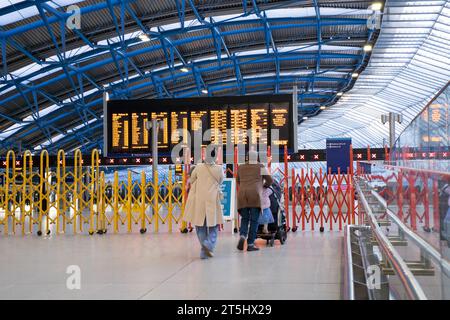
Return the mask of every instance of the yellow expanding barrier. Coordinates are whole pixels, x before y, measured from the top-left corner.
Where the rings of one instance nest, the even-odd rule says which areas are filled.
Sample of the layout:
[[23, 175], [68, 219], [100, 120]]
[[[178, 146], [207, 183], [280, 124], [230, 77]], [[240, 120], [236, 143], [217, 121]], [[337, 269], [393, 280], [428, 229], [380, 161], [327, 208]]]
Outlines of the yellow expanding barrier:
[[[100, 159], [98, 150], [92, 150], [90, 165], [84, 165], [81, 151], [76, 149], [73, 160], [73, 166], [66, 166], [66, 153], [62, 150], [58, 150], [56, 167], [51, 167], [48, 152], [44, 149], [40, 154], [40, 166], [33, 166], [32, 153], [26, 150], [20, 158], [11, 150], [7, 154], [4, 172], [0, 172], [0, 234], [8, 235], [20, 232], [23, 235], [35, 232], [39, 235], [46, 234], [74, 234], [86, 232], [91, 235], [95, 233], [104, 234], [110, 228], [113, 233], [139, 231], [144, 234], [149, 226], [153, 224], [153, 231], [157, 233], [163, 224], [170, 233], [174, 230], [174, 225], [180, 225], [179, 229], [183, 231], [186, 227], [182, 220], [186, 195], [185, 186], [186, 177], [184, 172], [181, 180], [174, 179], [170, 170], [167, 178], [161, 181], [156, 171], [152, 182], [143, 170], [139, 175], [128, 169], [127, 178], [121, 181], [117, 170], [113, 175], [113, 181], [106, 181], [105, 173], [99, 165]], [[17, 166], [21, 162], [23, 166]]]

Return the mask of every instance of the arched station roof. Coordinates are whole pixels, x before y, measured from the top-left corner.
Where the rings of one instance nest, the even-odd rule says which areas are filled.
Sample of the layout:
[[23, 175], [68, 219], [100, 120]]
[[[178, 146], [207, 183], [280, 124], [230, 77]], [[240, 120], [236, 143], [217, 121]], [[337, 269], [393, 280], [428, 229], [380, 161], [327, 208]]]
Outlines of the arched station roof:
[[[299, 130], [300, 144], [321, 148], [325, 136], [357, 134], [361, 128], [368, 135], [358, 140], [358, 144], [370, 143], [371, 138], [378, 143], [386, 128], [368, 125], [366, 121], [374, 120], [378, 113], [389, 109], [389, 86], [416, 56], [420, 45], [427, 44], [427, 52], [439, 60], [449, 52], [448, 47], [435, 48], [440, 37], [448, 40], [448, 11], [448, 1], [380, 1], [384, 12], [381, 35], [379, 29], [369, 27], [368, 20], [374, 14], [373, 1], [341, 1], [319, 0], [292, 1], [262, 0], [84, 0], [7, 0], [0, 3], [1, 78], [0, 83], [0, 147], [2, 151], [12, 148], [56, 151], [60, 148], [70, 151], [78, 147], [87, 150], [102, 145], [102, 96], [105, 91], [114, 99], [180, 97], [280, 93], [290, 93], [295, 84], [299, 89]], [[395, 20], [387, 21], [386, 16], [399, 18], [420, 14], [420, 9], [425, 9], [422, 22], [413, 28], [423, 30], [415, 37]], [[426, 81], [424, 93], [409, 95], [410, 101], [395, 104], [400, 109], [407, 109], [414, 99], [420, 100], [411, 113], [415, 113], [427, 96], [438, 87], [441, 79]], [[73, 12], [73, 4], [81, 9], [81, 29], [68, 29], [66, 23]], [[353, 115], [355, 108], [364, 114], [361, 95], [370, 100], [368, 117]], [[386, 13], [389, 8], [403, 8], [411, 2], [417, 11]], [[384, 101], [378, 111], [376, 98], [384, 92]], [[371, 52], [362, 49], [368, 44], [375, 46]], [[395, 56], [389, 65], [389, 49]], [[441, 76], [449, 78], [444, 65]], [[399, 43], [401, 47], [398, 52], [391, 48]], [[433, 64], [430, 69], [433, 73], [438, 66]]]

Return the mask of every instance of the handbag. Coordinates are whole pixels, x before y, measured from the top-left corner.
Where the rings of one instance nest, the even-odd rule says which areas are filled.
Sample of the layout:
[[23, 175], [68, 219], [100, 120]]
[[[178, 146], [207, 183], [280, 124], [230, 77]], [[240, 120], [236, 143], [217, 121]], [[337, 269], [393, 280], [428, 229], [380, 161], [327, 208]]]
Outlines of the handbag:
[[221, 189], [220, 188], [220, 184], [215, 177], [211, 172], [209, 167], [207, 166], [209, 165], [205, 165], [206, 168], [208, 172], [213, 178], [217, 183], [219, 188], [219, 198], [221, 201], [224, 200], [224, 195]]

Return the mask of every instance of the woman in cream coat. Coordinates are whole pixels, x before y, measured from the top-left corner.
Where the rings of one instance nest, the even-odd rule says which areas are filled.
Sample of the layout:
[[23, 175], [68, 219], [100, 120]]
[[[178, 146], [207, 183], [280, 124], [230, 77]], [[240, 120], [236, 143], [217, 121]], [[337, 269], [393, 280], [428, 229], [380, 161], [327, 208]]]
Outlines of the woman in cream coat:
[[196, 231], [201, 247], [200, 257], [203, 259], [213, 256], [213, 252], [217, 241], [218, 225], [223, 223], [222, 210], [220, 200], [220, 195], [219, 190], [224, 178], [222, 166], [214, 164], [214, 161], [208, 161], [210, 162], [197, 164], [190, 177], [190, 188], [185, 208], [184, 220], [196, 226]]

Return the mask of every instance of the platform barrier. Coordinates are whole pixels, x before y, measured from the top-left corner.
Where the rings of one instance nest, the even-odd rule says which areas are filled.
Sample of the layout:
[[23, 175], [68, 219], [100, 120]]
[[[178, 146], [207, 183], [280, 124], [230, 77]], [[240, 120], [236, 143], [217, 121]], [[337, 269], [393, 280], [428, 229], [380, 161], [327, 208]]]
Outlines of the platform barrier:
[[149, 225], [153, 225], [153, 230], [157, 232], [161, 224], [166, 224], [169, 232], [174, 231], [174, 226], [180, 224], [180, 229], [186, 229], [185, 225], [181, 223], [186, 195], [185, 188], [186, 177], [184, 169], [182, 179], [175, 179], [170, 171], [167, 179], [159, 181], [157, 171], [154, 180], [150, 182], [144, 171], [136, 177], [130, 170], [126, 181], [119, 181], [118, 172], [114, 173], [113, 183], [106, 182], [104, 173], [99, 166], [99, 150], [93, 150], [90, 165], [84, 166], [80, 150], [75, 151], [73, 166], [66, 166], [66, 155], [61, 149], [58, 153], [56, 168], [49, 168], [49, 155], [44, 149], [40, 155], [40, 167], [33, 166], [31, 152], [26, 150], [21, 158], [22, 167], [16, 167], [17, 161], [15, 152], [9, 151], [7, 155], [5, 172], [1, 174], [0, 199], [0, 230], [5, 234], [29, 234], [35, 231], [38, 235], [54, 233], [58, 234], [67, 233], [75, 234], [87, 231], [89, 234], [106, 232], [110, 228], [114, 233], [123, 232], [131, 232], [138, 228], [141, 233], [145, 233]]
[[[157, 233], [164, 224], [164, 230], [171, 232], [177, 229], [184, 233], [194, 229], [183, 221], [184, 208], [188, 193], [188, 180], [190, 165], [185, 163], [181, 178], [174, 176], [170, 169], [167, 177], [161, 180], [156, 171], [151, 177], [144, 172], [138, 173], [128, 170], [126, 178], [120, 178], [117, 170], [113, 175], [112, 181], [106, 181], [104, 169], [98, 165], [100, 161], [98, 150], [93, 150], [90, 163], [84, 165], [81, 150], [76, 150], [69, 167], [66, 162], [67, 158], [63, 150], [58, 151], [56, 167], [49, 167], [49, 154], [44, 149], [40, 155], [39, 166], [33, 165], [31, 152], [26, 150], [20, 158], [12, 151], [7, 153], [6, 170], [1, 174], [0, 199], [0, 231], [4, 234], [29, 234], [35, 232], [39, 235], [52, 233], [59, 234], [76, 234], [86, 232], [90, 234], [110, 232], [118, 233], [138, 231], [144, 233], [151, 229]], [[289, 170], [287, 148], [284, 148], [283, 158], [280, 166], [272, 168], [270, 147], [267, 151], [268, 157], [268, 168], [271, 174], [276, 177], [282, 191], [281, 204], [286, 214], [287, 230], [314, 230], [318, 227], [320, 231], [337, 229], [342, 230], [345, 225], [356, 223], [357, 211], [354, 192], [352, 174], [331, 173]], [[237, 177], [238, 162], [236, 149], [232, 169], [228, 167], [224, 173], [233, 177]], [[236, 233], [239, 226], [239, 216], [236, 212], [234, 223]]]
[[443, 231], [441, 224], [448, 208], [448, 194], [442, 192], [441, 188], [450, 182], [450, 174], [443, 172], [405, 167], [385, 165], [374, 166], [370, 172], [367, 172], [366, 167], [358, 163], [357, 171], [359, 176], [374, 185], [377, 191], [385, 200], [389, 208], [405, 223], [415, 232], [420, 226], [425, 232], [437, 231], [435, 232]]
[[324, 231], [327, 225], [330, 231], [334, 229], [343, 230], [344, 225], [355, 224], [355, 193], [353, 185], [353, 177], [350, 173], [346, 174], [341, 174], [339, 169], [337, 174], [325, 173], [321, 170], [317, 172], [301, 170], [300, 173], [296, 173], [292, 168], [291, 178], [292, 180], [290, 189], [291, 195], [292, 231], [296, 231], [299, 226], [304, 230], [309, 229], [314, 230], [318, 224], [320, 231]]

